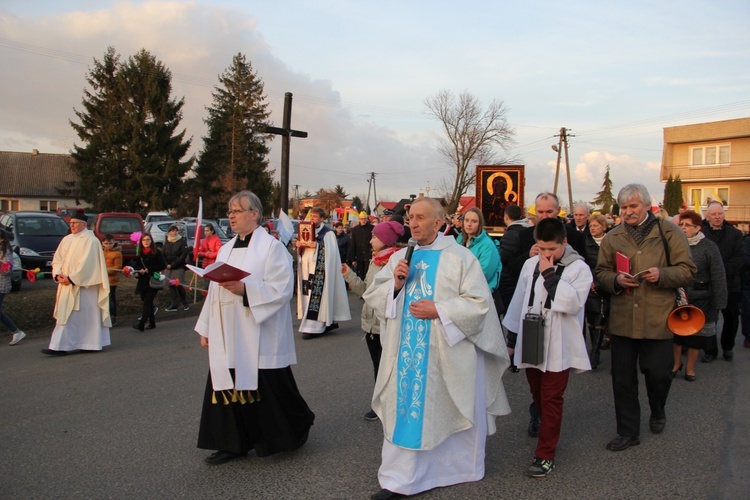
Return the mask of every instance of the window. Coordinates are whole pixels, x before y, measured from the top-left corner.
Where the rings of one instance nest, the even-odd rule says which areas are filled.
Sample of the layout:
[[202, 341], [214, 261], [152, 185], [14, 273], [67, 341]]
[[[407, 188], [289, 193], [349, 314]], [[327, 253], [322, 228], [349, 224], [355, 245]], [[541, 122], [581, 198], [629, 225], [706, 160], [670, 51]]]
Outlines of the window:
[[692, 207], [706, 207], [710, 201], [720, 201], [725, 206], [729, 206], [729, 187], [725, 187], [713, 186], [715, 187], [690, 188], [688, 204]]
[[730, 163], [730, 144], [724, 144], [722, 145], [698, 146], [690, 148], [691, 166], [705, 166], [722, 165]]
[[44, 211], [55, 212], [56, 212], [57, 208], [57, 201], [51, 200], [40, 200], [40, 210]]
[[9, 211], [19, 211], [19, 200], [8, 200], [2, 199], [4, 200], [0, 200], [0, 211], [6, 212]]

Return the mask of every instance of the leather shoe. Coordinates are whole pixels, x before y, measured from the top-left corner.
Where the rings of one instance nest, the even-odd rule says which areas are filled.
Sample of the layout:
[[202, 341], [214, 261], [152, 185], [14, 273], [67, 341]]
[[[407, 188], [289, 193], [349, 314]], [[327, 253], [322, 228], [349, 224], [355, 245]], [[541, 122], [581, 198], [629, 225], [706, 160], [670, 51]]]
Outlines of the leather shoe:
[[662, 433], [665, 427], [666, 423], [666, 417], [659, 418], [651, 416], [649, 420], [649, 428], [653, 434], [658, 434]]
[[374, 494], [369, 497], [373, 500], [388, 500], [398, 498], [402, 498], [406, 496], [398, 493], [396, 493], [386, 489], [381, 489], [380, 491]]
[[324, 333], [327, 333], [339, 328], [339, 327], [338, 323], [334, 322], [326, 327], [324, 331]]
[[685, 380], [689, 382], [692, 382], [696, 380], [696, 375], [690, 375], [686, 373], [684, 377]]
[[219, 465], [225, 463], [234, 459], [242, 457], [244, 455], [231, 452], [219, 450], [211, 455], [204, 459], [207, 464], [212, 465]]
[[611, 451], [621, 451], [633, 446], [639, 445], [640, 443], [639, 437], [623, 436], [618, 436], [610, 441], [606, 446], [607, 449]]
[[137, 323], [133, 325], [133, 328], [142, 332], [144, 331], [144, 325], [140, 323]]
[[716, 360], [717, 358], [717, 356], [712, 354], [705, 354], [701, 359], [702, 362], [705, 363], [710, 363]]
[[68, 355], [68, 352], [66, 351], [55, 350], [46, 348], [41, 350], [41, 353], [48, 355], [57, 356], [61, 356]]
[[726, 361], [732, 361], [734, 356], [732, 350], [726, 350], [723, 352], [723, 356]]

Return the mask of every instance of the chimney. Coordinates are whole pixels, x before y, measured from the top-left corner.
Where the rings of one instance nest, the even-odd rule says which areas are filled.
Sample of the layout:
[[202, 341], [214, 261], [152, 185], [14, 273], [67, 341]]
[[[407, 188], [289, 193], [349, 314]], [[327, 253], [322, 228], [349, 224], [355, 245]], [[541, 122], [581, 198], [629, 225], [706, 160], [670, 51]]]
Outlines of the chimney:
[[39, 150], [37, 149], [32, 149], [32, 156], [37, 156], [39, 154]]

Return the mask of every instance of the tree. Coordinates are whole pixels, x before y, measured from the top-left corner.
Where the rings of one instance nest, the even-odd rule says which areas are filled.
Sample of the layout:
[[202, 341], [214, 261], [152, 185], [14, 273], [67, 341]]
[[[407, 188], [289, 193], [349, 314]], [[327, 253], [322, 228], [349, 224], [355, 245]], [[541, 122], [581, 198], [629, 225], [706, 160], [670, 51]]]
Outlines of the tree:
[[665, 185], [664, 194], [663, 206], [671, 216], [678, 213], [683, 200], [681, 180], [678, 175], [677, 179], [673, 179], [671, 173]]
[[191, 140], [184, 140], [185, 130], [176, 132], [182, 118], [183, 98], [178, 101], [171, 98], [171, 72], [151, 54], [143, 49], [123, 63], [113, 47], [108, 47], [101, 62], [94, 59], [94, 65], [85, 79], [92, 90], [84, 89], [83, 111], [73, 110], [81, 123], [69, 122], [85, 145], [74, 145], [71, 155], [76, 161], [81, 197], [100, 211], [119, 211], [142, 212], [147, 207], [152, 210], [174, 207], [179, 201], [183, 185], [182, 178], [192, 165], [193, 159], [181, 161], [189, 149]]
[[595, 198], [592, 202], [593, 205], [600, 207], [601, 212], [606, 214], [611, 212], [616, 204], [616, 201], [612, 192], [612, 186], [613, 186], [610, 175], [610, 166], [607, 165], [605, 173], [601, 191], [598, 192]]
[[493, 100], [485, 111], [477, 98], [467, 92], [462, 92], [457, 100], [449, 90], [443, 90], [434, 96], [426, 99], [424, 103], [431, 115], [440, 121], [447, 137], [440, 140], [437, 151], [448, 160], [453, 169], [449, 186], [445, 194], [448, 213], [454, 213], [461, 197], [475, 182], [475, 166], [479, 164], [498, 163], [505, 163], [509, 160], [496, 161], [495, 146], [506, 151], [514, 142], [515, 131], [507, 124], [507, 111], [502, 101]]
[[363, 210], [364, 209], [362, 199], [358, 196], [354, 196], [352, 199], [352, 207], [354, 207], [358, 212]]
[[191, 189], [203, 197], [204, 211], [209, 214], [220, 213], [224, 211], [229, 198], [238, 191], [249, 189], [257, 195], [265, 207], [270, 207], [273, 193], [273, 170], [269, 170], [267, 157], [269, 150], [267, 143], [270, 137], [265, 131], [270, 113], [263, 93], [264, 85], [243, 54], [239, 53], [233, 57], [231, 66], [219, 77], [219, 85], [214, 87], [212, 105], [207, 108], [208, 116], [204, 121], [208, 127], [207, 136], [203, 137], [204, 144], [198, 160], [194, 178], [191, 182]]
[[331, 215], [334, 209], [341, 206], [341, 202], [343, 199], [336, 189], [325, 189], [321, 188], [315, 195], [318, 201], [316, 205], [324, 209], [329, 216]]
[[349, 196], [348, 195], [343, 187], [337, 184], [334, 188], [333, 190], [341, 199], [345, 199]]

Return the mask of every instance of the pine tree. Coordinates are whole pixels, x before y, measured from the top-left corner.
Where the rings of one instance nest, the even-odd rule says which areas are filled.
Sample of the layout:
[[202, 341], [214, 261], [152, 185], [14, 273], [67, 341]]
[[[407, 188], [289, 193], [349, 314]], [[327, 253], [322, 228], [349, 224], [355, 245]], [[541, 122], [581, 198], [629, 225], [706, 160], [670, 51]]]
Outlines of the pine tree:
[[249, 189], [258, 196], [265, 207], [271, 207], [273, 169], [269, 170], [267, 157], [269, 149], [266, 143], [269, 138], [265, 131], [269, 114], [263, 93], [264, 84], [242, 53], [233, 57], [231, 66], [219, 77], [220, 84], [214, 88], [212, 105], [207, 108], [208, 116], [204, 121], [208, 127], [208, 134], [203, 139], [204, 145], [195, 170], [196, 176], [192, 182], [194, 190], [203, 197], [204, 211], [208, 214], [223, 213], [229, 198], [240, 190]]
[[616, 203], [616, 201], [612, 192], [612, 182], [610, 176], [610, 168], [607, 164], [601, 191], [597, 192], [596, 198], [591, 202], [596, 206], [600, 207], [601, 213], [610, 213]]
[[182, 178], [190, 168], [193, 160], [182, 161], [192, 141], [184, 139], [186, 130], [176, 133], [181, 120], [184, 101], [171, 99], [171, 72], [151, 54], [143, 49], [122, 64], [113, 47], [109, 47], [101, 62], [96, 60], [86, 79], [92, 90], [84, 90], [83, 111], [73, 110], [81, 123], [70, 122], [85, 146], [75, 145], [71, 154], [76, 161], [82, 198], [101, 211], [121, 210], [134, 212], [175, 207], [180, 197], [183, 183]]

